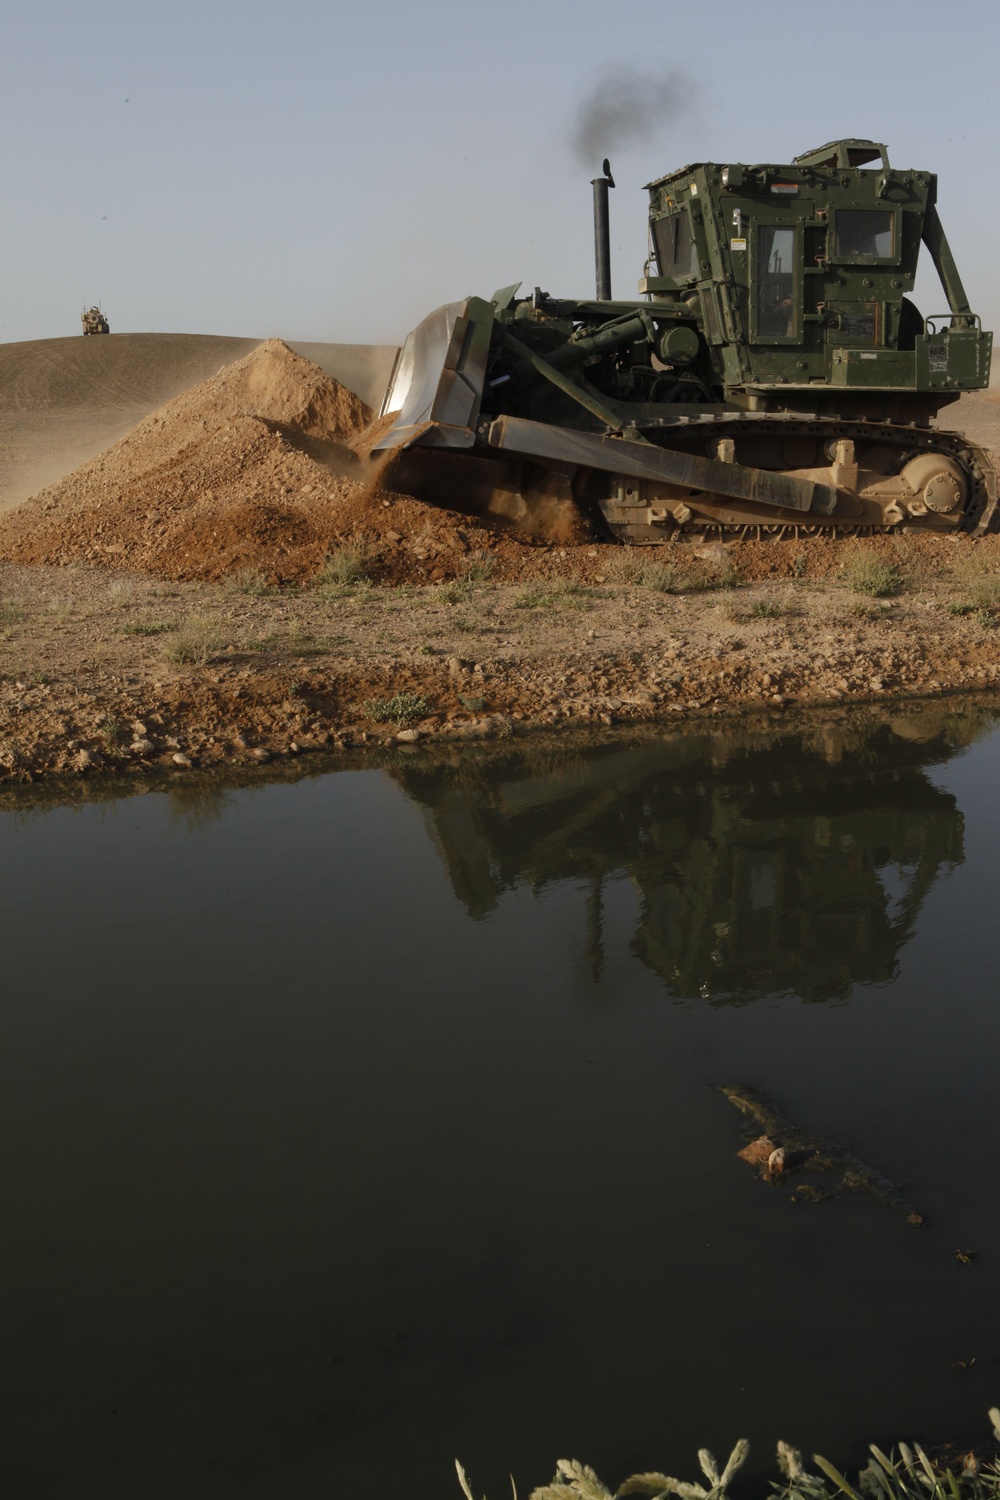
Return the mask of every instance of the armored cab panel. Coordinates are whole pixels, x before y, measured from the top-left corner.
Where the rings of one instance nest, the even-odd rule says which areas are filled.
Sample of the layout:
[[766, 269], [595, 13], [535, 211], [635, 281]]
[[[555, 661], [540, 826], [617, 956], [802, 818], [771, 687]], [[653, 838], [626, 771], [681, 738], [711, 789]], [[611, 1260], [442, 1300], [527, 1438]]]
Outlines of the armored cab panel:
[[[876, 142], [836, 141], [787, 165], [696, 164], [649, 183], [651, 234], [659, 273], [639, 285], [651, 301], [683, 291], [698, 293], [700, 321], [716, 377], [730, 399], [751, 408], [823, 408], [825, 392], [934, 393], [936, 407], [963, 390], [988, 385], [992, 339], [969, 308], [935, 206], [937, 179], [933, 173], [891, 169], [885, 147]], [[922, 241], [938, 269], [946, 311], [925, 320], [910, 300]]]

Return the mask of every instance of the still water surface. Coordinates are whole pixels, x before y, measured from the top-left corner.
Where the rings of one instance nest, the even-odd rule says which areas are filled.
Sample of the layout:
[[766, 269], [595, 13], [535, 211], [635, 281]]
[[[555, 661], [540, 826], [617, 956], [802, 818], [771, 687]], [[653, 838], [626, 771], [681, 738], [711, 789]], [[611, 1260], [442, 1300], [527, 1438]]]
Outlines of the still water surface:
[[[983, 714], [789, 731], [779, 738], [707, 736], [471, 753], [240, 789], [187, 788], [76, 806], [12, 807], [0, 815], [3, 956], [0, 1136], [3, 1157], [2, 1454], [4, 1492], [28, 1497], [319, 1497], [342, 1491], [456, 1497], [453, 1455], [493, 1499], [548, 1479], [557, 1456], [579, 1456], [615, 1482], [636, 1467], [694, 1476], [694, 1449], [751, 1437], [751, 1467], [767, 1473], [778, 1436], [850, 1464], [870, 1438], [977, 1436], [1000, 1393], [997, 896], [999, 732]], [[897, 1182], [932, 1222], [922, 1231], [861, 1198], [795, 1205], [737, 1161], [742, 1121], [714, 1086], [735, 1081], [767, 1091], [796, 1123], [829, 1133]], [[980, 1251], [971, 1267], [954, 1260], [957, 1247]]]

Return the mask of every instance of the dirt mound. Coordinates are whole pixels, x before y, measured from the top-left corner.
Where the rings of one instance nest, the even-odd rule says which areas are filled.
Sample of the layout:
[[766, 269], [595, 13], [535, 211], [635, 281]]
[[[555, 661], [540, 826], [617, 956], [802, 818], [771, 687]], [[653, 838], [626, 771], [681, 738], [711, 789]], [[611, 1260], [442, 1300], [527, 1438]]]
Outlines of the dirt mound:
[[278, 340], [271, 340], [148, 416], [115, 445], [61, 481], [0, 518], [0, 555], [11, 561], [40, 564], [103, 563], [177, 579], [216, 579], [243, 568], [256, 568], [272, 583], [311, 576], [337, 542], [363, 534], [385, 581], [453, 575], [466, 551], [494, 540], [490, 532], [451, 513], [382, 492], [377, 485], [379, 466], [368, 464], [350, 445], [363, 449], [368, 411], [354, 394]]
[[9, 507], [58, 480], [123, 436], [148, 412], [252, 350], [260, 340], [179, 334], [119, 334], [103, 337], [50, 339], [0, 345], [0, 507]]
[[[343, 443], [364, 428], [367, 412], [358, 398], [276, 339], [253, 348], [250, 353], [152, 413], [111, 448], [1, 520], [0, 549], [8, 558], [35, 562], [108, 561], [169, 576], [217, 576], [229, 566], [260, 562], [259, 547], [284, 549], [302, 543], [309, 528], [304, 517], [293, 517], [287, 496], [335, 487], [329, 463], [339, 459], [341, 469], [357, 462]], [[323, 467], [306, 449], [322, 452]]]
[[[117, 334], [89, 339], [80, 336], [0, 344], [0, 509], [9, 508], [59, 480], [127, 434], [144, 417], [180, 393], [205, 380], [259, 346], [261, 339], [164, 333]], [[378, 406], [397, 350], [391, 346], [292, 342], [289, 347], [330, 374], [370, 406]]]

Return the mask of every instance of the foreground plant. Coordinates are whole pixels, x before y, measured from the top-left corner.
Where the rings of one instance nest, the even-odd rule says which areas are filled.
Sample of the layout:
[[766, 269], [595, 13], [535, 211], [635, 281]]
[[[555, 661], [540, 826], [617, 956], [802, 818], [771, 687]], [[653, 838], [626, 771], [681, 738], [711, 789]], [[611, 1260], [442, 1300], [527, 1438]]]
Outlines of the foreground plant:
[[748, 623], [756, 619], [770, 620], [788, 617], [796, 612], [789, 603], [768, 598], [760, 598], [750, 603], [744, 608], [735, 607], [730, 610], [730, 618], [739, 623]]
[[[856, 1488], [834, 1465], [818, 1454], [812, 1457], [821, 1474], [807, 1472], [800, 1451], [780, 1440], [776, 1448], [781, 1481], [769, 1484], [778, 1500], [838, 1500], [845, 1495], [851, 1500], [1000, 1500], [1000, 1466], [995, 1462], [983, 1465], [972, 1451], [966, 1455], [960, 1474], [934, 1464], [920, 1444], [899, 1443], [899, 1453], [887, 1455], [874, 1444], [870, 1445], [871, 1459], [859, 1474]], [[612, 1492], [590, 1467], [575, 1460], [559, 1460], [552, 1483], [533, 1489], [529, 1500], [620, 1500], [627, 1495], [641, 1495], [657, 1500], [676, 1495], [682, 1500], [727, 1500], [728, 1485], [748, 1457], [749, 1443], [741, 1438], [721, 1470], [709, 1449], [699, 1449], [698, 1457], [705, 1483], [684, 1481], [657, 1471], [633, 1474]], [[456, 1459], [459, 1482], [467, 1500], [475, 1500], [466, 1472]], [[995, 1443], [1000, 1444], [1000, 1409], [993, 1407], [989, 1413]]]
[[477, 549], [470, 554], [462, 566], [462, 575], [471, 583], [484, 582], [491, 577], [495, 569], [496, 560], [486, 549]]

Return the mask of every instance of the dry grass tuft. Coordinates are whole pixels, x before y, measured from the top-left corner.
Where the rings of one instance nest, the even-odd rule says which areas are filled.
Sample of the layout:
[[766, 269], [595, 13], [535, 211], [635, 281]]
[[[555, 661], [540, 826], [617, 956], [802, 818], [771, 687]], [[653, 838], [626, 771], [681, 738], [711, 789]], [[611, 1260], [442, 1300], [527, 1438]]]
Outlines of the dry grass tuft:
[[108, 602], [114, 607], [121, 608], [127, 607], [135, 601], [137, 594], [136, 584], [132, 580], [125, 578], [120, 578], [112, 581], [108, 586], [107, 595]]
[[212, 620], [205, 615], [193, 614], [182, 622], [164, 643], [163, 652], [165, 659], [173, 664], [202, 666], [206, 665], [216, 647], [215, 628]]
[[649, 589], [657, 592], [682, 593], [702, 586], [695, 571], [688, 563], [673, 559], [663, 560], [656, 555], [650, 556], [644, 548], [621, 548], [610, 557], [606, 570], [607, 580], [614, 584]]
[[961, 554], [952, 570], [952, 575], [961, 592], [964, 604], [952, 609], [956, 613], [971, 613], [984, 610], [988, 611], [1000, 608], [1000, 575], [990, 554], [975, 548]]
[[906, 577], [901, 567], [859, 545], [847, 553], [841, 568], [841, 575], [853, 593], [874, 598], [890, 597], [900, 592], [906, 582]]
[[370, 545], [364, 537], [356, 536], [345, 541], [328, 554], [313, 580], [314, 585], [322, 591], [371, 583], [371, 574], [375, 559]]
[[870, 622], [878, 622], [889, 618], [892, 609], [888, 604], [871, 601], [863, 598], [859, 598], [852, 601], [848, 607], [848, 613], [852, 617]]
[[[856, 1488], [834, 1465], [817, 1453], [812, 1457], [819, 1473], [807, 1472], [801, 1452], [782, 1440], [777, 1443], [777, 1461], [783, 1483], [772, 1483], [771, 1490], [783, 1500], [893, 1500], [1000, 1500], [1000, 1466], [996, 1458], [1000, 1435], [1000, 1409], [993, 1407], [989, 1411], [993, 1440], [957, 1457], [961, 1467], [939, 1454], [934, 1459], [918, 1444], [901, 1443], [888, 1455], [873, 1443], [869, 1447], [871, 1458], [859, 1475]], [[575, 1460], [559, 1460], [553, 1482], [533, 1490], [528, 1500], [620, 1500], [633, 1494], [664, 1500], [671, 1495], [683, 1500], [728, 1500], [728, 1488], [746, 1461], [749, 1450], [747, 1439], [738, 1440], [722, 1470], [711, 1452], [704, 1448], [697, 1452], [704, 1483], [684, 1481], [654, 1470], [630, 1475], [613, 1494], [590, 1467]], [[467, 1474], [456, 1459], [456, 1468], [465, 1500], [475, 1500]]]
[[252, 567], [244, 567], [225, 577], [223, 581], [223, 591], [228, 594], [258, 597], [269, 593], [271, 589], [264, 574], [260, 569]]
[[678, 555], [674, 552], [664, 557], [664, 548], [623, 547], [612, 554], [607, 564], [607, 577], [609, 582], [661, 592], [675, 594], [704, 590], [733, 588], [743, 580], [728, 554], [710, 553], [703, 556]]
[[497, 561], [490, 552], [484, 549], [476, 549], [464, 561], [461, 569], [462, 575], [469, 583], [485, 582], [493, 575]]

